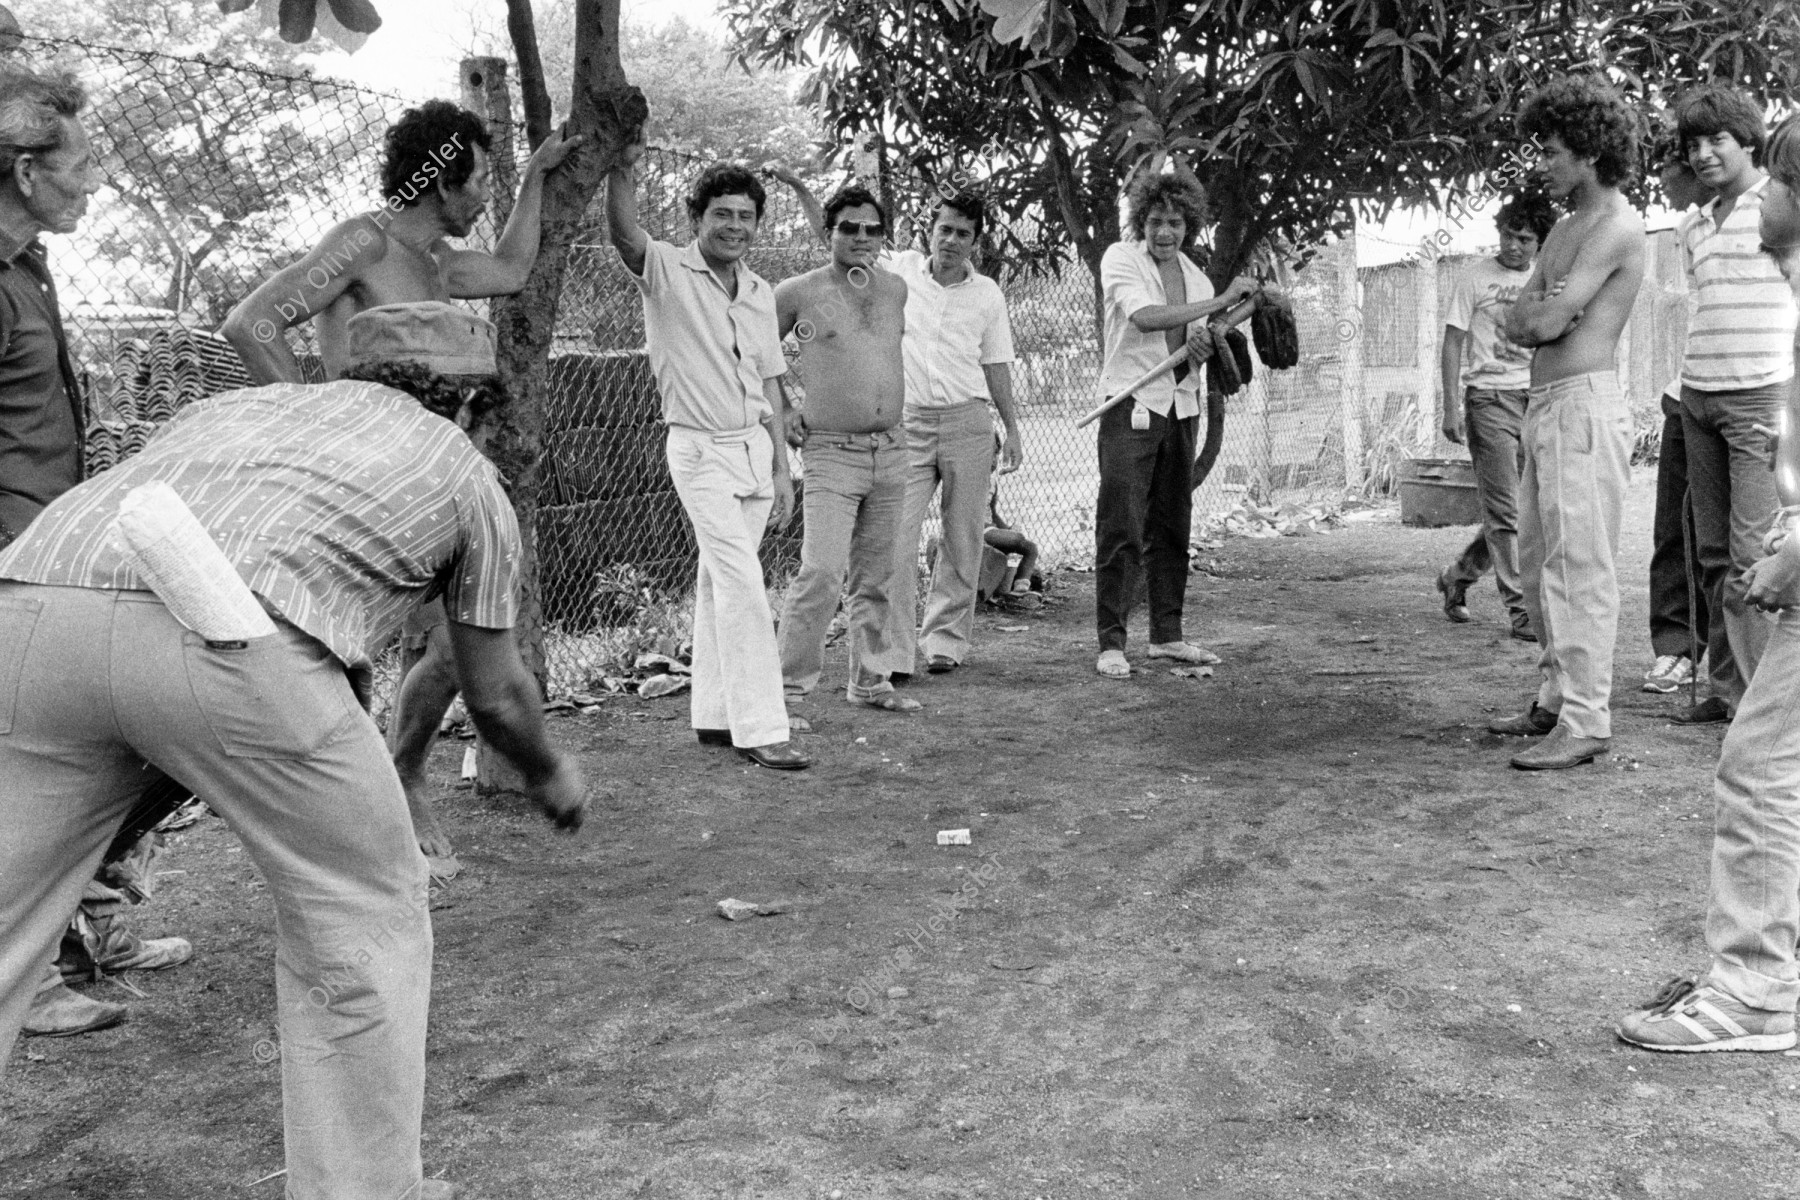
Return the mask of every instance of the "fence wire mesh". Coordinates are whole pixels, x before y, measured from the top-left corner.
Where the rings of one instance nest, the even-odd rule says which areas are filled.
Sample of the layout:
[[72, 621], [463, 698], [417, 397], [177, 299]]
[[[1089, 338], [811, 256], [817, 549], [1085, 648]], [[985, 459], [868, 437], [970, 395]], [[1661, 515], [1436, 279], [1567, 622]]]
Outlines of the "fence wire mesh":
[[[232, 350], [211, 331], [259, 280], [306, 252], [333, 223], [377, 206], [380, 140], [405, 101], [332, 81], [149, 52], [27, 38], [21, 55], [74, 72], [91, 91], [88, 126], [106, 181], [79, 232], [50, 247], [90, 415], [89, 468], [100, 472], [137, 450], [184, 403], [248, 382]], [[620, 653], [647, 643], [611, 636], [652, 610], [675, 614], [693, 577], [695, 545], [664, 465], [657, 393], [645, 361], [641, 304], [596, 215], [570, 254], [550, 372], [538, 541], [552, 694], [592, 689]], [[1282, 373], [1257, 368], [1252, 383], [1227, 401], [1222, 455], [1196, 498], [1196, 516], [1391, 486], [1400, 460], [1449, 448], [1439, 440], [1438, 344], [1454, 261], [1431, 260], [1357, 271], [1353, 240], [1326, 247], [1291, 281], [1302, 350], [1300, 365]], [[1097, 461], [1094, 430], [1072, 427], [1094, 403], [1099, 366], [1092, 274], [1073, 258], [1038, 271], [1000, 274], [1014, 329], [1024, 469], [998, 480], [998, 510], [1040, 544], [1048, 566], [1091, 564]], [[1685, 306], [1679, 257], [1660, 243], [1620, 360], [1646, 429], [1654, 428], [1655, 395], [1679, 360]], [[751, 267], [775, 283], [827, 261], [790, 191], [775, 183]], [[652, 150], [640, 166], [640, 217], [650, 234], [680, 244], [690, 237], [683, 196], [703, 164], [686, 155]], [[774, 587], [798, 558], [798, 520], [767, 541], [764, 558]], [[308, 330], [293, 337], [311, 376], [319, 373]], [[679, 622], [671, 616], [650, 633], [670, 641]], [[495, 131], [523, 162], [516, 129]], [[495, 220], [475, 235], [491, 244]]]

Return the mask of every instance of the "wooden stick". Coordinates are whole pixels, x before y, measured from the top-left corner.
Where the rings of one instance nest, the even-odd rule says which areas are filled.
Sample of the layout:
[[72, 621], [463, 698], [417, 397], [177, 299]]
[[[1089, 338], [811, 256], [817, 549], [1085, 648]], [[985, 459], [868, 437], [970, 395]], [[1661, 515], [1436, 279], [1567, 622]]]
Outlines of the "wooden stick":
[[[1176, 367], [1188, 357], [1185, 344], [1119, 392], [1105, 401], [1076, 422], [1074, 428], [1079, 429], [1091, 423], [1119, 404], [1132, 397], [1135, 392]], [[1241, 301], [1222, 316], [1212, 319], [1207, 325], [1220, 324], [1228, 327], [1238, 325], [1255, 311], [1255, 297], [1251, 296]]]

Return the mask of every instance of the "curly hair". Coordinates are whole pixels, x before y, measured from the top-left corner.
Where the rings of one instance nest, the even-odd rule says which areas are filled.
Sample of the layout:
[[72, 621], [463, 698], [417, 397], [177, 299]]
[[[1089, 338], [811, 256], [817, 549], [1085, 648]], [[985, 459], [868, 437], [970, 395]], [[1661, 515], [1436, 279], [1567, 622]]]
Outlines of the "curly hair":
[[42, 75], [14, 66], [0, 67], [0, 174], [9, 176], [16, 161], [24, 153], [50, 153], [63, 147], [65, 129], [64, 119], [75, 119], [86, 103], [86, 93], [73, 75]]
[[510, 403], [510, 397], [498, 375], [442, 375], [413, 360], [377, 360], [352, 366], [340, 378], [376, 383], [411, 395], [430, 412], [453, 421], [464, 404], [468, 404], [472, 420], [478, 424], [491, 412]]
[[979, 239], [984, 231], [986, 220], [986, 201], [980, 193], [964, 189], [945, 196], [940, 193], [937, 211], [933, 215], [932, 224], [944, 208], [949, 208], [971, 222], [975, 238]]
[[1541, 246], [1557, 220], [1557, 213], [1548, 195], [1537, 187], [1520, 191], [1506, 200], [1496, 217], [1496, 226], [1502, 229], [1527, 230], [1533, 233]]
[[881, 202], [868, 188], [860, 184], [850, 184], [840, 188], [825, 201], [823, 208], [825, 226], [829, 230], [835, 229], [837, 217], [846, 208], [869, 206], [875, 208], [885, 229], [890, 224], [886, 207]]
[[1538, 89], [1528, 98], [1517, 124], [1522, 135], [1534, 138], [1558, 136], [1576, 157], [1593, 160], [1598, 183], [1613, 188], [1628, 180], [1638, 155], [1638, 123], [1632, 110], [1614, 88], [1598, 77], [1563, 76]]
[[383, 197], [403, 208], [414, 207], [430, 194], [439, 178], [448, 186], [460, 187], [466, 184], [475, 170], [475, 147], [489, 152], [492, 140], [480, 117], [448, 101], [435, 100], [405, 111], [385, 135], [381, 184]]
[[709, 205], [719, 197], [731, 195], [747, 195], [754, 204], [758, 221], [763, 218], [766, 201], [766, 191], [756, 175], [742, 166], [732, 163], [714, 163], [701, 173], [686, 201], [687, 210], [691, 220], [698, 222], [704, 215]]
[[1207, 198], [1203, 187], [1191, 177], [1174, 174], [1155, 174], [1142, 177], [1131, 188], [1128, 197], [1129, 227], [1138, 240], [1146, 238], [1146, 223], [1152, 208], [1166, 206], [1177, 210], [1185, 220], [1186, 230], [1182, 248], [1187, 250], [1208, 218]]
[[1750, 151], [1753, 163], [1760, 164], [1767, 133], [1762, 114], [1748, 97], [1732, 88], [1710, 84], [1683, 95], [1675, 105], [1679, 146], [1684, 153], [1690, 142], [1722, 132], [1730, 133], [1739, 145]]

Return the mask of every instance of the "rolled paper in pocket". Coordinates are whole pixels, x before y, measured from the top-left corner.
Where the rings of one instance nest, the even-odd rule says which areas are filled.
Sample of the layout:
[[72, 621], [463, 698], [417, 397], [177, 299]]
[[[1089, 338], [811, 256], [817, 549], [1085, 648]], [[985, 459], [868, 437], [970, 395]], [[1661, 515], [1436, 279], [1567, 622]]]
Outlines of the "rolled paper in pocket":
[[130, 490], [122, 501], [113, 525], [113, 537], [132, 567], [180, 623], [211, 642], [245, 641], [275, 633], [275, 626], [230, 561], [173, 488], [157, 480]]

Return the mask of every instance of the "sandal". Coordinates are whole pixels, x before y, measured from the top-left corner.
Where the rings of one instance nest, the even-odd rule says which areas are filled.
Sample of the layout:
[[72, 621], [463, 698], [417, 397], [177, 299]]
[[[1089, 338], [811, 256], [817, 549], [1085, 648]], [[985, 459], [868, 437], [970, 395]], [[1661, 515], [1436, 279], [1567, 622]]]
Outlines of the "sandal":
[[1096, 672], [1110, 678], [1121, 678], [1130, 677], [1131, 667], [1122, 650], [1103, 650], [1096, 662]]
[[909, 713], [921, 710], [923, 706], [921, 702], [889, 691], [868, 697], [849, 697], [856, 703], [869, 707], [889, 712]]
[[1164, 643], [1156, 643], [1149, 645], [1146, 654], [1151, 659], [1167, 659], [1195, 665], [1216, 665], [1222, 663], [1221, 657], [1206, 648], [1181, 641]]

